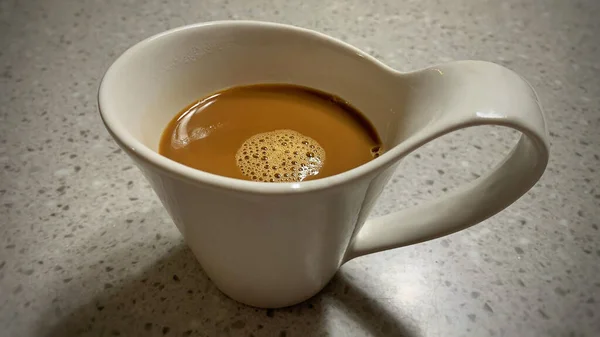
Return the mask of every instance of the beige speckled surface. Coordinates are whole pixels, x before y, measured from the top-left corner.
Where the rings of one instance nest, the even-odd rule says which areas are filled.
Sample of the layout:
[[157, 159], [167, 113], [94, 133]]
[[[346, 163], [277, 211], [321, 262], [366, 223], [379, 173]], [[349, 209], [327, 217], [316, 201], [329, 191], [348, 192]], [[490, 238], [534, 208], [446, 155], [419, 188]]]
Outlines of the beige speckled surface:
[[[411, 336], [600, 336], [600, 210], [600, 78], [600, 3], [594, 0], [420, 1], [192, 1], [5, 0], [0, 2], [0, 242], [0, 336]], [[545, 176], [531, 192], [502, 213], [473, 228], [436, 241], [360, 258], [347, 264], [323, 292], [304, 304], [281, 310], [260, 310], [242, 306], [222, 296], [205, 276], [140, 173], [105, 132], [96, 109], [96, 91], [102, 73], [115, 57], [136, 41], [163, 30], [188, 23], [231, 18], [256, 19], [283, 22], [320, 30], [363, 49], [402, 71], [456, 59], [480, 59], [498, 62], [522, 74], [537, 90], [546, 110], [551, 133], [552, 158]], [[456, 133], [430, 144], [403, 162], [377, 205], [376, 214], [386, 213], [437, 196], [482, 173], [513, 146], [517, 135], [498, 128], [477, 128]]]

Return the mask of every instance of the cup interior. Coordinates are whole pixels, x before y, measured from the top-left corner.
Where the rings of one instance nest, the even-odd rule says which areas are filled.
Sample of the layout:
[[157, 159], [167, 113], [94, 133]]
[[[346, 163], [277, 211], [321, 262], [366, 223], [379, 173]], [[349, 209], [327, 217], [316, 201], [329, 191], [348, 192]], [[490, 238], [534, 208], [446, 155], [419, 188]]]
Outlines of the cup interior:
[[203, 98], [217, 91], [236, 86], [261, 83], [285, 83], [307, 86], [339, 96], [357, 108], [373, 123], [386, 147], [392, 147], [398, 140], [403, 97], [406, 93], [394, 71], [353, 47], [318, 33], [295, 27], [269, 23], [234, 21], [188, 26], [165, 32], [136, 44], [115, 61], [104, 77], [99, 94], [100, 107], [103, 118], [109, 129], [121, 142], [130, 147], [144, 146], [156, 152], [163, 129], [174, 116], [193, 101]]

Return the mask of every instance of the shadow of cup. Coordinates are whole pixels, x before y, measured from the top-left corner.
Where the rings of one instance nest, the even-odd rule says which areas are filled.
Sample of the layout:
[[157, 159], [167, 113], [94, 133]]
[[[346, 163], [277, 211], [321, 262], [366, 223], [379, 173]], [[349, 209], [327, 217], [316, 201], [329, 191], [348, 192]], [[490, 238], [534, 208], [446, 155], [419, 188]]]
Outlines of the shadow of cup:
[[[191, 251], [183, 244], [174, 245], [168, 253], [142, 272], [102, 292], [90, 301], [71, 312], [50, 328], [40, 326], [40, 334], [51, 337], [66, 336], [321, 336], [336, 335], [336, 331], [344, 330], [352, 331], [352, 335], [385, 336], [415, 336], [412, 330], [386, 309], [353, 285], [349, 278], [340, 273], [333, 280], [320, 294], [301, 304], [281, 309], [259, 309], [240, 304], [230, 299], [218, 290], [202, 270]], [[121, 249], [121, 261], [127, 262], [127, 257]], [[90, 276], [88, 282], [93, 283], [94, 279]]]

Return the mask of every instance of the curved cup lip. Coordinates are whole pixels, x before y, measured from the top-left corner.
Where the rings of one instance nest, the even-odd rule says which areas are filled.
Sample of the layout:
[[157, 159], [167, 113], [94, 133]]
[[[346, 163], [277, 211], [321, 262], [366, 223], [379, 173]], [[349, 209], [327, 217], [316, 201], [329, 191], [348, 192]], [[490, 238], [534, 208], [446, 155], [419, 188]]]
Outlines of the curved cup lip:
[[261, 27], [304, 34], [342, 48], [363, 58], [368, 62], [376, 64], [381, 71], [399, 75], [400, 73], [384, 64], [373, 57], [351, 45], [319, 32], [286, 24], [258, 21], [227, 20], [208, 22], [188, 25], [168, 30], [145, 39], [130, 47], [113, 62], [104, 75], [99, 86], [98, 97], [98, 107], [103, 123], [116, 142], [131, 155], [166, 174], [181, 180], [197, 185], [211, 186], [216, 188], [255, 194], [283, 194], [309, 192], [337, 186], [360, 178], [391, 164], [400, 156], [402, 151], [397, 146], [386, 151], [379, 157], [353, 169], [328, 177], [296, 183], [274, 183], [249, 181], [217, 175], [186, 166], [161, 155], [147, 147], [130, 134], [126, 129], [114, 116], [118, 113], [111, 109], [108, 87], [112, 82], [117, 80], [116, 68], [121, 64], [148, 45], [152, 44], [155, 40], [164, 39], [185, 31], [202, 29], [208, 27]]

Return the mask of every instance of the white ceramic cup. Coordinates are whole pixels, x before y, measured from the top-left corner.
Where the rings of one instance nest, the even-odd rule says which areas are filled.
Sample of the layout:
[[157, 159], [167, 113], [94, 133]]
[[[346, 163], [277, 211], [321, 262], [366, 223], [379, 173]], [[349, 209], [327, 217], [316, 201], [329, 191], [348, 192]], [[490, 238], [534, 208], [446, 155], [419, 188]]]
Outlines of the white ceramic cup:
[[[273, 23], [238, 21], [225, 21], [185, 26], [153, 36], [133, 46], [117, 59], [105, 74], [99, 89], [99, 109], [105, 125], [118, 144], [131, 156], [151, 184], [201, 265], [220, 290], [235, 300], [257, 307], [283, 307], [308, 299], [324, 287], [343, 263], [357, 256], [425, 241], [455, 232], [480, 222], [507, 207], [532, 187], [544, 172], [548, 159], [547, 130], [542, 110], [534, 90], [517, 74], [496, 64], [477, 61], [454, 62], [408, 73], [399, 73], [352, 46], [314, 31]], [[189, 103], [225, 88], [256, 83], [288, 83], [312, 87], [341, 97], [363, 112], [376, 128], [387, 150], [383, 155], [361, 166], [331, 177], [298, 183], [266, 183], [238, 180], [195, 170], [159, 155], [157, 151], [160, 136], [167, 123]], [[368, 221], [368, 214], [396, 166], [405, 155], [437, 137], [455, 130], [478, 125], [502, 125], [522, 132], [521, 139], [505, 160], [488, 174], [439, 199]]]

